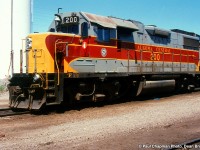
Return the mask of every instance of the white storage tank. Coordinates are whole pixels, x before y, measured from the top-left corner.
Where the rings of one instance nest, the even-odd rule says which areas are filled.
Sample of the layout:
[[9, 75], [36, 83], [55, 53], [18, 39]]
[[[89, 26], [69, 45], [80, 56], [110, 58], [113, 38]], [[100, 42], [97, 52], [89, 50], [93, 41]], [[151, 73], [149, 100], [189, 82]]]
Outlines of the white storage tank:
[[[22, 44], [22, 38], [23, 40], [31, 31], [32, 11], [33, 0], [1, 0], [0, 3], [0, 13], [2, 17], [1, 16], [0, 23], [0, 30], [1, 34], [0, 43], [0, 79], [4, 78], [8, 75], [8, 71], [10, 63], [10, 56], [11, 50], [13, 50], [14, 56], [14, 73], [19, 73], [20, 71], [20, 49], [22, 49], [22, 45], [26, 42], [24, 40]], [[23, 65], [24, 67], [25, 65], [25, 61]], [[24, 49], [23, 52], [24, 54]]]

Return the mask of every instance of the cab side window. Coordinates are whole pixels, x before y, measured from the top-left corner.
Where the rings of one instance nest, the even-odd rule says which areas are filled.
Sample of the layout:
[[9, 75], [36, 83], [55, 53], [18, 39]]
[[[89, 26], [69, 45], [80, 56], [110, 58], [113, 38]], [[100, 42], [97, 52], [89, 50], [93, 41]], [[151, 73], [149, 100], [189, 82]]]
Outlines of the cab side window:
[[88, 23], [87, 22], [83, 22], [81, 25], [81, 36], [85, 38], [88, 37]]
[[111, 29], [107, 28], [98, 27], [97, 38], [98, 41], [107, 42], [111, 41], [110, 40], [110, 30]]
[[114, 28], [110, 28], [101, 26], [96, 24], [92, 24], [93, 28], [94, 34], [97, 38], [96, 40], [99, 42], [110, 42], [112, 38], [113, 39], [116, 39], [116, 29]]
[[94, 32], [95, 32], [97, 37], [97, 41], [102, 42], [110, 42], [111, 39], [116, 39], [116, 29], [108, 28], [100, 26], [94, 26]]

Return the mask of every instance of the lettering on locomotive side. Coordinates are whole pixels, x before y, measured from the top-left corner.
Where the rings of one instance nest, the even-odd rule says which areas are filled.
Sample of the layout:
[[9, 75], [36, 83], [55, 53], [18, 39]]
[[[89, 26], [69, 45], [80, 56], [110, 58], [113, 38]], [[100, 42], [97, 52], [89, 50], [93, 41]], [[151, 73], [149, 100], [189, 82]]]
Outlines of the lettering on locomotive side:
[[154, 49], [150, 46], [144, 45], [137, 45], [137, 49], [140, 50], [148, 51], [152, 52], [153, 50]]
[[156, 47], [155, 51], [158, 52], [167, 53], [171, 53], [171, 49], [170, 48]]
[[159, 61], [160, 59], [160, 54], [154, 54], [156, 53], [150, 55], [150, 60], [153, 61]]
[[137, 45], [136, 49], [139, 50], [147, 51], [152, 52], [168, 53], [171, 53], [171, 49], [170, 48], [158, 47], [153, 46], [141, 45]]

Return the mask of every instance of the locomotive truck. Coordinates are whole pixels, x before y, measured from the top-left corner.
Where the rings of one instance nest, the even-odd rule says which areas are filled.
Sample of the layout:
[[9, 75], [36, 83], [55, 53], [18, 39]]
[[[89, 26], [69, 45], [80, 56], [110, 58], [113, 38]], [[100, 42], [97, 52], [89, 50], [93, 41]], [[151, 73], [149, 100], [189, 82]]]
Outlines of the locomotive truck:
[[[60, 13], [56, 14], [47, 32], [41, 33], [33, 33], [27, 36], [25, 53], [26, 57], [26, 72], [13, 73], [9, 85], [9, 96], [10, 108], [17, 109], [40, 110], [43, 106], [56, 105], [65, 105], [74, 103], [78, 101], [97, 101], [104, 100], [108, 101], [120, 98], [126, 95], [135, 96], [139, 95], [146, 81], [175, 80], [175, 89], [182, 91], [192, 90], [196, 88], [200, 87], [200, 36], [197, 34], [177, 29], [170, 30], [162, 29], [154, 25], [145, 25], [139, 21], [123, 19], [109, 16], [109, 17], [83, 12], [68, 12], [66, 13]], [[24, 64], [21, 64], [21, 71]]]

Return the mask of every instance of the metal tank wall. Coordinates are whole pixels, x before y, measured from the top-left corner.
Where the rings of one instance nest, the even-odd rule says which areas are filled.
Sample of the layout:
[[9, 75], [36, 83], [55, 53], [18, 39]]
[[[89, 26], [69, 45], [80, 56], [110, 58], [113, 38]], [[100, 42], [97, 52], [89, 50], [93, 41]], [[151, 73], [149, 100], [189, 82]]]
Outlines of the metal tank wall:
[[[0, 79], [5, 78], [8, 74], [8, 71], [10, 63], [10, 56], [11, 50], [13, 47], [14, 56], [14, 73], [19, 73], [20, 71], [20, 49], [22, 49], [22, 45], [24, 45], [25, 41], [22, 42], [22, 38], [23, 40], [31, 31], [32, 11], [32, 7], [33, 1], [31, 0], [1, 0], [0, 3], [0, 12], [1, 16], [0, 23], [0, 31], [1, 35], [0, 42]], [[12, 25], [13, 27], [11, 31], [11, 28], [11, 24], [14, 24]], [[25, 66], [25, 58], [24, 61], [23, 66]], [[11, 75], [11, 71], [9, 72], [10, 74], [9, 75]], [[12, 44], [10, 43], [13, 43], [13, 46], [11, 46]], [[13, 39], [13, 42], [10, 40]], [[24, 46], [23, 46], [24, 49], [26, 47]], [[13, 5], [13, 9], [11, 9], [12, 7]], [[23, 49], [23, 53], [24, 55], [24, 51]], [[13, 30], [12, 34], [11, 33]]]

